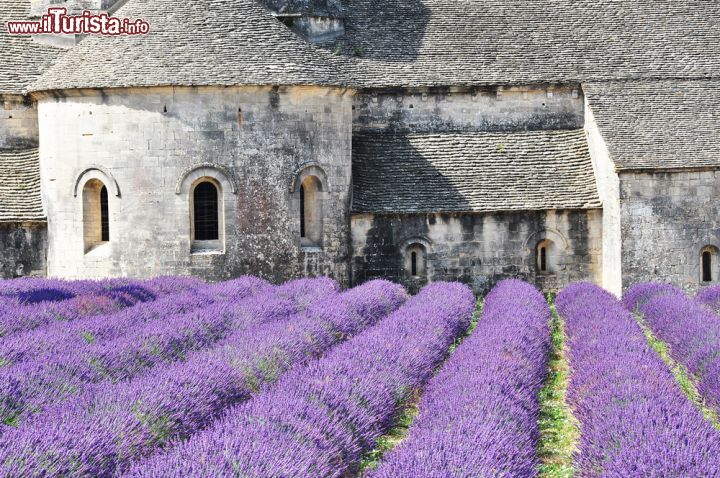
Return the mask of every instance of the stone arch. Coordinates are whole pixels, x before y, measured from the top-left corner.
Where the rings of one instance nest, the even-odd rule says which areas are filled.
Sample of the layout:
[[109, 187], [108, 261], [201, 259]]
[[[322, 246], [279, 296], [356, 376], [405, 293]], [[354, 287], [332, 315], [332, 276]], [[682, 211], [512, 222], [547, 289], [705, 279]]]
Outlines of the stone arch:
[[201, 178], [209, 178], [213, 179], [220, 185], [222, 190], [230, 192], [235, 195], [237, 194], [237, 189], [232, 175], [228, 169], [222, 166], [209, 163], [202, 163], [191, 167], [185, 170], [181, 175], [176, 184], [175, 193], [177, 195], [189, 192], [192, 186], [198, 182]]
[[551, 229], [543, 229], [530, 234], [526, 240], [524, 246], [527, 252], [526, 257], [529, 270], [534, 271], [538, 274], [552, 274], [557, 272], [562, 268], [570, 250], [570, 245], [568, 241], [559, 231]]
[[426, 278], [428, 275], [428, 265], [427, 267], [428, 255], [431, 250], [431, 241], [424, 237], [420, 236], [408, 238], [401, 243], [400, 250], [402, 255], [405, 274], [412, 278]]
[[328, 181], [328, 177], [323, 167], [318, 162], [313, 162], [309, 163], [306, 163], [302, 165], [296, 170], [292, 176], [289, 189], [290, 194], [298, 192], [300, 187], [305, 179], [310, 176], [316, 177], [319, 181], [322, 187], [321, 191], [326, 193], [330, 191], [330, 185]]
[[294, 211], [300, 247], [323, 247], [325, 215], [328, 210], [326, 203], [328, 198], [329, 187], [327, 175], [323, 167], [316, 162], [302, 164], [293, 174], [289, 186], [291, 211]]
[[566, 250], [570, 248], [569, 242], [559, 231], [551, 229], [542, 229], [544, 230], [537, 231], [529, 235], [525, 242], [524, 247], [527, 249], [534, 250], [537, 244], [544, 240], [550, 240], [561, 250]]
[[92, 165], [76, 174], [76, 179], [73, 188], [73, 197], [77, 197], [81, 186], [85, 186], [86, 183], [92, 180], [97, 180], [103, 183], [114, 196], [118, 197], [122, 196], [120, 190], [118, 183], [110, 171], [102, 166]]

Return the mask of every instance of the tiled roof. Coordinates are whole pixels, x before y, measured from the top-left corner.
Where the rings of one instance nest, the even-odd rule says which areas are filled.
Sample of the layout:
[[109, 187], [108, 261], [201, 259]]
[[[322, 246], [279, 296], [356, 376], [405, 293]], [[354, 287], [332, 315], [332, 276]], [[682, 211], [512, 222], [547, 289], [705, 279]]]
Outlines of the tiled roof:
[[[191, 0], [180, 2], [165, 0], [130, 0], [116, 15], [149, 20], [153, 27], [150, 36], [87, 38], [52, 69], [33, 89], [177, 85], [299, 84], [342, 85], [361, 87], [479, 85], [601, 81], [634, 78], [685, 78], [720, 77], [720, 2], [661, 0], [649, 2], [598, 0], [345, 0], [346, 34], [333, 45], [322, 47], [309, 44], [291, 32], [255, 0]], [[339, 3], [314, 0], [261, 0], [276, 10], [283, 2], [301, 10], [324, 4], [339, 8]]]
[[353, 211], [378, 213], [451, 212], [479, 212], [525, 210], [594, 208], [601, 207], [584, 130], [502, 133], [473, 132], [469, 133], [417, 134], [391, 134], [380, 132], [359, 133], [353, 138]]
[[30, 0], [0, 0], [0, 94], [22, 94], [24, 90], [31, 82], [35, 81], [64, 50], [39, 44], [28, 36], [8, 35], [6, 22], [27, 20], [30, 10]]
[[602, 136], [606, 142], [612, 159], [618, 170], [708, 167], [720, 167], [720, 80], [702, 80], [692, 81], [666, 80], [647, 82], [617, 82], [584, 85], [584, 89]]
[[346, 0], [346, 35], [328, 49], [340, 49], [350, 56], [361, 57], [352, 80], [361, 86], [431, 86], [534, 83], [668, 77], [719, 77], [720, 71], [720, 1], [682, 0], [633, 1], [614, 0]]
[[343, 69], [333, 63], [347, 61], [342, 58], [305, 41], [293, 33], [255, 0], [190, 0], [179, 2], [165, 0], [147, 1], [131, 0], [114, 14], [118, 17], [147, 20], [152, 28], [148, 35], [106, 37], [88, 36], [60, 60], [33, 86], [32, 90], [173, 85], [325, 85], [343, 83], [335, 78]]
[[45, 221], [45, 216], [42, 204], [40, 189], [39, 158], [37, 148], [18, 151], [0, 151], [0, 222], [29, 221]]

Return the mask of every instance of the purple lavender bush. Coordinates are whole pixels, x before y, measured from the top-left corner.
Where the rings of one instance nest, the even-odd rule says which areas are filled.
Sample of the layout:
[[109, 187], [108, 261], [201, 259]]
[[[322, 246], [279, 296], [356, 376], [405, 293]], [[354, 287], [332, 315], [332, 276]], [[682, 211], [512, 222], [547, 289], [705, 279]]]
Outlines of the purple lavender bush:
[[507, 280], [498, 284], [486, 298], [483, 315], [473, 335], [463, 342], [437, 376], [430, 381], [419, 405], [420, 414], [411, 427], [407, 439], [387, 455], [377, 470], [368, 474], [368, 478], [421, 477], [536, 476], [539, 408], [538, 395], [545, 378], [550, 347], [550, 309], [542, 294], [531, 285], [517, 280]]
[[428, 379], [447, 354], [449, 346], [469, 325], [475, 302], [472, 291], [462, 284], [437, 283], [427, 287], [379, 324], [336, 348], [323, 358], [289, 372], [281, 378], [276, 387], [265, 391], [248, 402], [233, 408], [216, 425], [167, 451], [133, 465], [126, 476], [193, 477], [246, 476], [311, 478], [343, 476], [393, 423], [400, 406]]
[[678, 293], [682, 293], [681, 289], [671, 284], [655, 282], [638, 283], [630, 287], [624, 294], [622, 300], [624, 306], [631, 312], [635, 312], [646, 302], [656, 296], [661, 295], [673, 295]]
[[680, 292], [674, 295], [658, 296], [645, 303], [640, 310], [647, 324], [658, 338], [669, 345], [670, 355], [678, 362], [686, 367], [697, 379], [698, 390], [704, 399], [713, 407], [720, 408], [720, 319], [715, 312]]
[[559, 295], [556, 304], [558, 312], [566, 322], [570, 365], [572, 372], [568, 393], [568, 402], [580, 422], [581, 433], [579, 451], [575, 458], [576, 476], [581, 477], [718, 477], [720, 468], [720, 435], [685, 396], [676, 384], [671, 372], [649, 345], [630, 312], [611, 294], [592, 284], [582, 283], [569, 286]]
[[155, 365], [182, 359], [191, 351], [207, 348], [227, 336], [228, 332], [249, 328], [258, 323], [275, 320], [279, 315], [285, 317], [298, 311], [298, 305], [290, 298], [308, 294], [317, 297], [337, 293], [337, 283], [324, 279], [318, 279], [316, 287], [308, 287], [308, 279], [303, 279], [247, 297], [240, 296], [180, 315], [153, 321], [114, 340], [101, 344], [89, 344], [72, 352], [0, 369], [0, 422], [17, 427], [27, 416], [42, 410], [49, 405], [79, 394], [90, 385], [104, 381], [117, 381], [130, 379], [143, 373]]
[[697, 293], [696, 298], [697, 301], [707, 305], [717, 312], [720, 312], [720, 285], [712, 285], [714, 286], [709, 286], [702, 289]]
[[279, 316], [274, 321], [237, 331], [216, 348], [190, 354], [186, 361], [159, 366], [145, 376], [115, 385], [107, 383], [67, 403], [50, 408], [18, 429], [7, 433], [0, 441], [0, 463], [9, 464], [0, 469], [0, 476], [109, 476], [130, 464], [131, 460], [147, 455], [171, 440], [185, 439], [211, 423], [228, 407], [247, 399], [262, 386], [273, 382], [290, 367], [318, 357], [334, 344], [370, 326], [401, 305], [407, 299], [403, 287], [384, 281], [373, 281], [350, 291], [317, 301], [300, 314]]
[[[4, 285], [5, 297], [0, 303], [0, 337], [3, 337], [39, 328], [55, 322], [70, 322], [85, 317], [110, 314], [139, 303], [151, 301], [168, 294], [193, 291], [205, 284], [196, 279], [165, 277], [144, 281], [138, 281], [126, 279], [115, 279], [104, 281], [79, 281], [75, 282], [52, 280], [28, 280], [34, 287], [25, 287]], [[0, 282], [1, 283], [26, 283], [22, 280], [0, 281]], [[14, 291], [11, 295], [8, 290]]]

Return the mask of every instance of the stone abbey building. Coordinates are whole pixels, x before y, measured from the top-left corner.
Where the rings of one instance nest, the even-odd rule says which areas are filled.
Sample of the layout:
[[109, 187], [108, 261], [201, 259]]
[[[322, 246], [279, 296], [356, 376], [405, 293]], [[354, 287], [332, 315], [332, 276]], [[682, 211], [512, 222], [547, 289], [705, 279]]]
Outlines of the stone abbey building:
[[[550, 290], [572, 281], [591, 280], [615, 292], [639, 280], [665, 280], [693, 289], [720, 276], [720, 5], [719, 1], [459, 0], [0, 0], [0, 268], [3, 277], [42, 275], [65, 278], [191, 274], [214, 280], [250, 273], [278, 281], [305, 275], [330, 275], [347, 285], [378, 277], [392, 278], [414, 288], [431, 280], [462, 280], [481, 292], [503, 277], [520, 277]], [[151, 34], [135, 36], [9, 36], [5, 22], [34, 18], [56, 3], [74, 12], [87, 9], [150, 22]]]

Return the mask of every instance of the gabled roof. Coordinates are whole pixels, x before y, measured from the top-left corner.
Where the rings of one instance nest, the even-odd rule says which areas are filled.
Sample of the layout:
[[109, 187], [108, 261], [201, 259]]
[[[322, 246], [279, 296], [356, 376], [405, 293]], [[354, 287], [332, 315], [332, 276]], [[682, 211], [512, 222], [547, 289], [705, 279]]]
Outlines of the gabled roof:
[[632, 78], [682, 77], [689, 78], [720, 76], [720, 1], [682, 0], [627, 1], [621, 0], [346, 0], [346, 35], [328, 49], [341, 48], [347, 55], [360, 57], [353, 80], [362, 86], [432, 86], [577, 82]]
[[151, 32], [147, 35], [107, 37], [89, 36], [60, 60], [33, 86], [31, 90], [176, 85], [328, 85], [344, 83], [336, 78], [341, 69], [332, 62], [342, 62], [340, 57], [306, 42], [292, 32], [254, 0], [188, 0], [180, 2], [165, 0], [131, 0], [113, 15], [121, 18], [142, 19], [151, 23]]
[[[178, 85], [316, 84], [358, 87], [427, 86], [453, 86], [601, 81], [635, 78], [699, 78], [720, 76], [720, 2], [660, 0], [646, 2], [599, 0], [344, 0], [346, 34], [333, 44], [321, 47], [307, 43], [278, 21], [256, 0], [189, 0], [181, 2], [166, 0], [131, 0], [115, 14], [122, 17], [147, 19], [153, 26], [149, 36], [101, 38], [89, 37], [67, 55], [32, 88], [36, 90], [79, 88]], [[301, 10], [326, 3], [337, 7], [338, 2], [311, 0], [261, 0], [273, 8], [288, 2]]]
[[0, 151], [0, 222], [37, 221], [45, 221], [45, 216], [42, 204], [40, 189], [39, 156], [37, 148], [17, 151]]
[[720, 167], [720, 80], [683, 81], [679, 80], [619, 82], [584, 85], [584, 91], [617, 170], [662, 169], [705, 167]]
[[28, 36], [12, 36], [7, 33], [7, 21], [19, 21], [26, 20], [30, 12], [30, 0], [0, 0], [0, 94], [22, 94], [27, 86], [38, 78], [64, 50], [39, 44]]
[[470, 212], [557, 209], [583, 209], [601, 207], [584, 130], [501, 133], [474, 132], [466, 133], [416, 134], [393, 134], [374, 132], [356, 134], [353, 140], [353, 211], [375, 213]]

